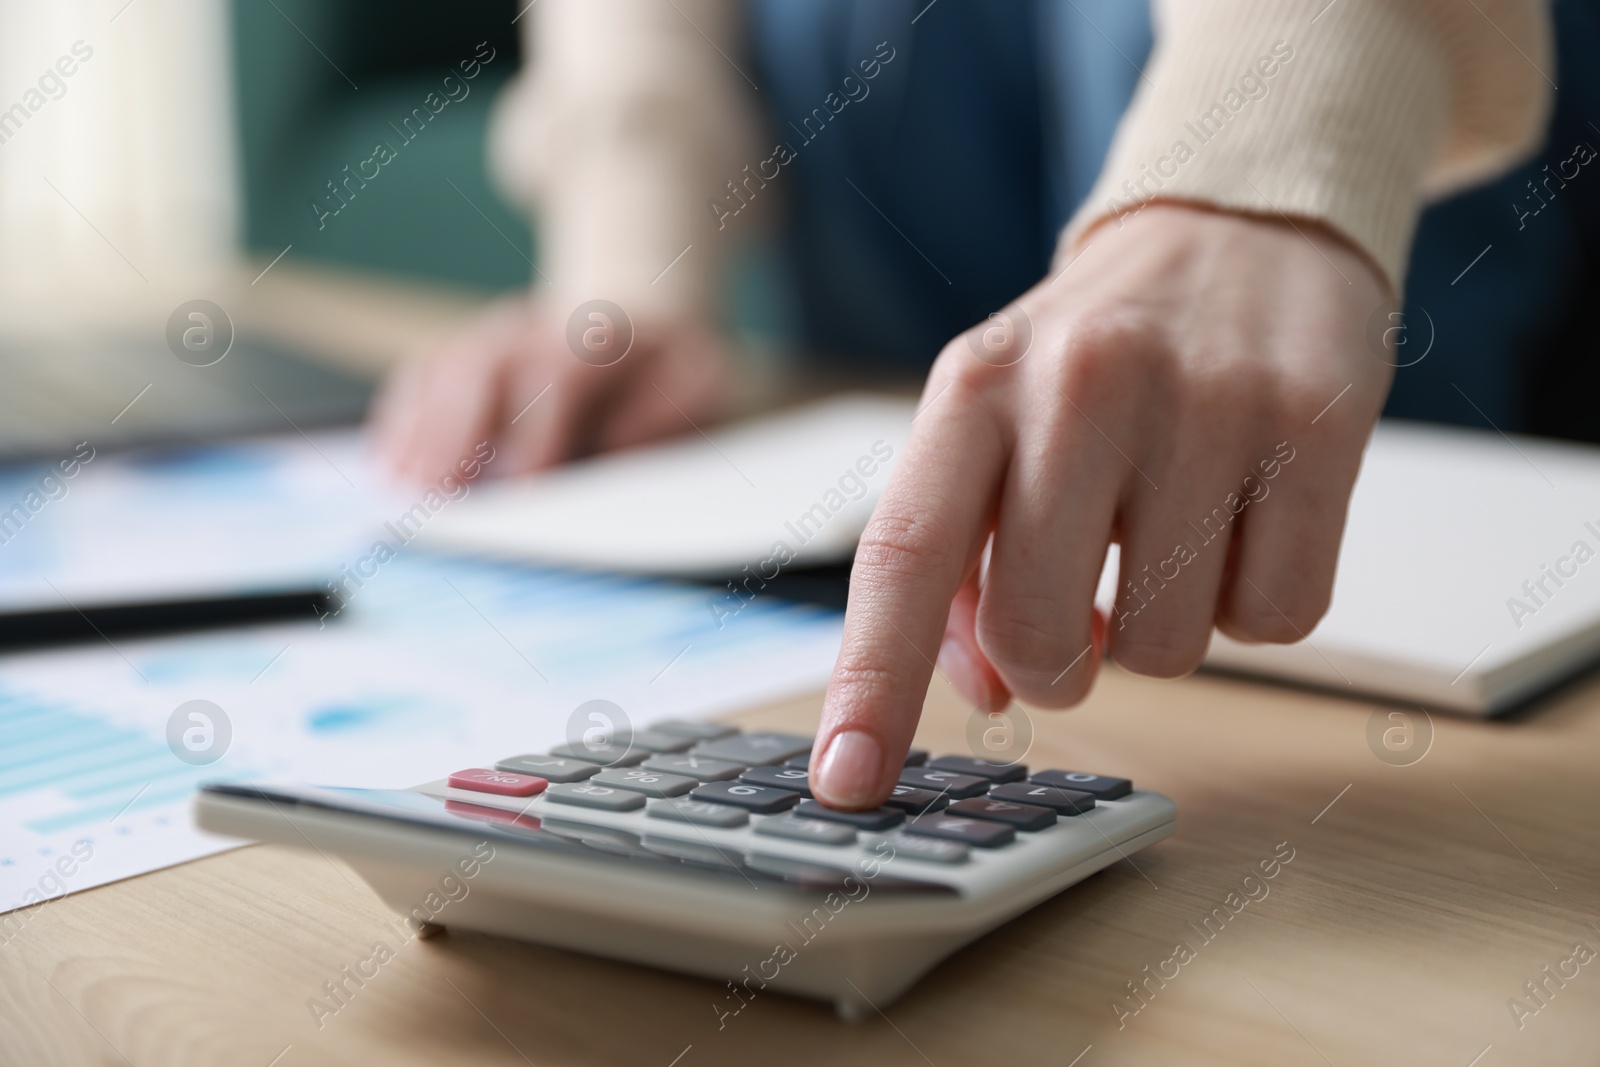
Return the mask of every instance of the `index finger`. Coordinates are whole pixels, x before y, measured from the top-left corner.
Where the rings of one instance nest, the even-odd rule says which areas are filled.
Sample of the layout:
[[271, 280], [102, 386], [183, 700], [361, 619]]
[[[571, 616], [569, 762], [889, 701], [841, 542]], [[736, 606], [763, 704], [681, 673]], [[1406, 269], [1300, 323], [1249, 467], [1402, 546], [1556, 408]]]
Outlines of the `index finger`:
[[957, 380], [927, 404], [914, 423], [906, 449], [862, 537], [852, 571], [842, 645], [828, 689], [813, 762], [812, 789], [828, 805], [848, 809], [870, 808], [883, 801], [897, 780], [925, 698], [953, 596], [976, 560], [989, 526], [1004, 466], [1005, 440], [982, 395]]

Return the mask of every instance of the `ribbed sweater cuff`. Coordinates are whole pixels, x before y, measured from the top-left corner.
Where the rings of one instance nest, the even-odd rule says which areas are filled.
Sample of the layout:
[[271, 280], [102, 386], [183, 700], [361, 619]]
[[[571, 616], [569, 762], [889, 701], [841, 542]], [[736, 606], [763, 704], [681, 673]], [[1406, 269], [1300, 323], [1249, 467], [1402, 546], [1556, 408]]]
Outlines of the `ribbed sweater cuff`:
[[1314, 221], [1328, 226], [1366, 253], [1394, 290], [1399, 288], [1420, 208], [1420, 189], [1449, 125], [1450, 64], [1436, 33], [1390, 0], [1312, 0], [1179, 0], [1161, 6], [1157, 48], [1093, 191], [1064, 232], [1060, 250], [1067, 255], [1096, 225], [1123, 218], [1151, 201], [1192, 202], [1258, 217]]

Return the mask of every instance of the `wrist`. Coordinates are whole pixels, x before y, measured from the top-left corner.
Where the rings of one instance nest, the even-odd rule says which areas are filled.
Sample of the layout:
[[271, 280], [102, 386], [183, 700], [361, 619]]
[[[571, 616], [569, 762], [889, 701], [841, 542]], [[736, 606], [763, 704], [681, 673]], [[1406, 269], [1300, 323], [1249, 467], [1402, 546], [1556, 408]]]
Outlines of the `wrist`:
[[1419, 15], [1384, 0], [1340, 0], [1340, 8], [1313, 23], [1318, 5], [1271, 0], [1187, 0], [1163, 5], [1160, 43], [1144, 86], [1124, 120], [1097, 185], [1064, 234], [1064, 247], [1076, 247], [1085, 233], [1157, 201], [1204, 205], [1249, 216], [1316, 223], [1364, 251], [1392, 291], [1399, 286], [1420, 206], [1422, 185], [1449, 126], [1451, 70], [1438, 34]]

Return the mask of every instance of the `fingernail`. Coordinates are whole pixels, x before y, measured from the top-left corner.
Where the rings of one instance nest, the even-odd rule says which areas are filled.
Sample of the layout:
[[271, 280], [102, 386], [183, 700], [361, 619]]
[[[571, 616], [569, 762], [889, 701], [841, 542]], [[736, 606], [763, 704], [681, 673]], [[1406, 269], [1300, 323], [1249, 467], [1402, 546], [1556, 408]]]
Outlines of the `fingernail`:
[[883, 760], [881, 745], [872, 735], [857, 730], [848, 730], [835, 735], [824, 755], [816, 774], [815, 788], [827, 802], [843, 807], [865, 807], [873, 802]]

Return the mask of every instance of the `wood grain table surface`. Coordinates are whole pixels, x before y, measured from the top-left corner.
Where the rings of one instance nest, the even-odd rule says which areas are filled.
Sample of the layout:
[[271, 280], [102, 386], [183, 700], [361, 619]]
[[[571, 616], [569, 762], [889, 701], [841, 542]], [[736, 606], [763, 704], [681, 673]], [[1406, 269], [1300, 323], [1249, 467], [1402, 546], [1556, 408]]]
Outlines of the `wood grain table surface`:
[[[851, 1026], [825, 1005], [766, 994], [718, 1029], [719, 984], [464, 931], [399, 943], [391, 914], [347, 867], [318, 855], [275, 846], [247, 847], [30, 908], [24, 930], [0, 947], [0, 1067], [115, 1064], [135, 1067], [468, 1064], [617, 1067], [810, 1064], [845, 1065], [1382, 1065], [1480, 1067], [1600, 1065], [1600, 751], [1600, 676], [1581, 680], [1510, 721], [1475, 721], [1207, 675], [1163, 683], [1108, 670], [1082, 708], [1030, 715], [1036, 734], [1028, 763], [1123, 774], [1178, 801], [1178, 833], [1057, 896], [949, 958], [879, 1017]], [[319, 350], [358, 373], [374, 374], [465, 324], [482, 299], [284, 263], [260, 281], [243, 326]], [[969, 710], [936, 681], [917, 740], [935, 751], [962, 751]], [[342, 968], [369, 957], [380, 940], [397, 951], [338, 1013], [318, 1019], [309, 1003]], [[736, 716], [741, 725], [812, 730], [821, 695]], [[1269, 882], [1259, 878], [1261, 862], [1292, 854]]]
[[[851, 1026], [821, 1003], [763, 995], [719, 1029], [717, 983], [468, 932], [402, 943], [378, 898], [337, 860], [275, 846], [248, 847], [44, 904], [0, 954], [0, 1063], [7, 1065], [500, 1065], [654, 1067], [761, 1064], [1319, 1065], [1391, 1064], [1487, 1067], [1600, 1063], [1600, 874], [1600, 679], [1584, 679], [1510, 722], [1470, 721], [1402, 709], [1212, 676], [1163, 683], [1108, 670], [1083, 708], [1030, 715], [1037, 733], [1027, 762], [1123, 774], [1178, 801], [1178, 833], [1077, 885], [949, 958], [879, 1016]], [[395, 956], [334, 1015], [317, 1018], [309, 1003], [341, 968], [369, 956], [378, 940], [395, 945]], [[961, 750], [968, 711], [951, 691], [936, 683], [917, 740], [933, 750]], [[736, 717], [744, 725], [813, 729], [821, 702], [818, 694]], [[1392, 728], [1412, 732], [1403, 753], [1374, 740]], [[1291, 855], [1268, 881], [1259, 877], [1260, 862]]]

